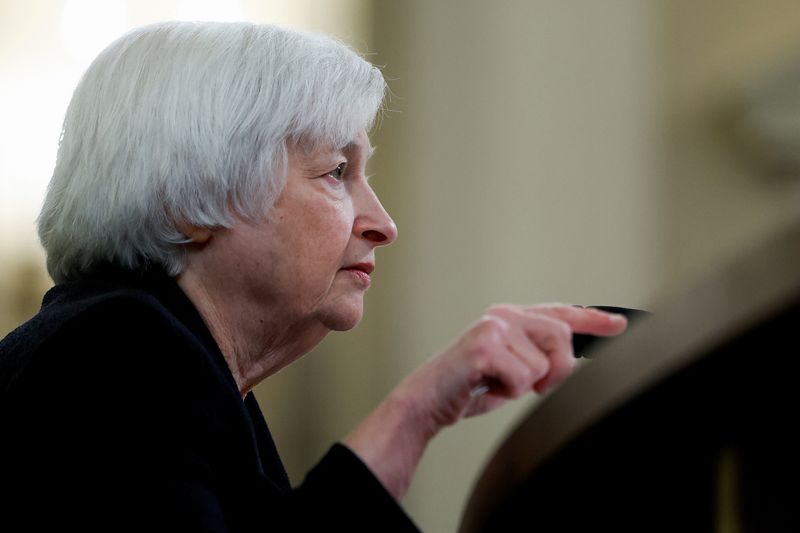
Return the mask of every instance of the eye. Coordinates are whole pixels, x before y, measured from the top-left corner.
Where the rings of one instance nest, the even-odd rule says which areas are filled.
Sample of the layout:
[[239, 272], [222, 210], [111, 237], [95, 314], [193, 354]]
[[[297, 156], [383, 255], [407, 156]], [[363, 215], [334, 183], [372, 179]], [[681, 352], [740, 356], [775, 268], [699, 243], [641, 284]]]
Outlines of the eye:
[[334, 169], [325, 175], [329, 176], [338, 181], [340, 181], [343, 179], [343, 175], [345, 170], [346, 163], [344, 162], [340, 164]]

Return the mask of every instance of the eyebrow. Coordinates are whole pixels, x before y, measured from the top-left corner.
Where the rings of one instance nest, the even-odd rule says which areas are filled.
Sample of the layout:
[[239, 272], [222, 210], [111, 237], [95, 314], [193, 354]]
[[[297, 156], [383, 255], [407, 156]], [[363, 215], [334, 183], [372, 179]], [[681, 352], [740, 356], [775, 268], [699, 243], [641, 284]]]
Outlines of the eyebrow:
[[[355, 141], [351, 141], [344, 146], [341, 150], [343, 152], [351, 151], [358, 148], [359, 146]], [[366, 158], [367, 161], [373, 156], [376, 151], [376, 147], [368, 143], [368, 148]]]
[[[322, 170], [324, 165], [318, 163], [317, 158], [312, 158], [314, 161], [304, 162], [301, 163], [301, 168], [306, 171], [313, 173]], [[330, 153], [338, 153], [342, 155], [349, 151], [359, 149], [360, 145], [354, 141], [350, 141], [339, 149], [335, 149]], [[369, 144], [368, 146], [365, 163], [373, 156], [377, 149], [378, 148]], [[373, 175], [369, 175], [367, 178], [371, 177]]]

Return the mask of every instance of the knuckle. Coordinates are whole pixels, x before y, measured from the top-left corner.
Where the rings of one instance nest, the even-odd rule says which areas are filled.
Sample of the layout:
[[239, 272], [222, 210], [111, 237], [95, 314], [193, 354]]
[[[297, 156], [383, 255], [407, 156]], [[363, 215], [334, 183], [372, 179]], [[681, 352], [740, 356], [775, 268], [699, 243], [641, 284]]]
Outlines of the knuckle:
[[541, 340], [542, 346], [548, 352], [558, 355], [562, 352], [569, 352], [572, 340], [572, 330], [569, 325], [560, 321], [552, 322], [552, 327], [548, 328]]
[[503, 304], [493, 304], [486, 308], [485, 313], [490, 315], [495, 313], [500, 310], [501, 310]]
[[534, 305], [528, 308], [533, 312], [553, 313], [558, 311], [566, 305], [561, 303], [555, 302], [547, 302]]
[[527, 366], [524, 371], [520, 373], [519, 378], [515, 384], [515, 390], [518, 396], [526, 393], [530, 391], [535, 383], [540, 380], [542, 368]]
[[507, 303], [497, 303], [489, 306], [486, 311], [486, 314], [497, 316], [507, 316], [510, 314], [518, 312], [517, 310], [517, 306]]
[[568, 323], [562, 321], [558, 321], [557, 324], [556, 331], [557, 335], [564, 339], [571, 339], [572, 333], [572, 329]]
[[474, 346], [470, 353], [471, 357], [470, 358], [472, 366], [478, 371], [483, 372], [491, 366], [492, 353], [488, 346], [479, 343]]
[[501, 320], [496, 316], [490, 312], [486, 311], [480, 318], [477, 323], [478, 326], [487, 327], [492, 327], [490, 326], [497, 323]]
[[557, 364], [553, 364], [551, 372], [554, 383], [559, 383], [571, 375], [576, 365], [574, 358], [570, 357], [559, 361]]
[[564, 377], [570, 374], [572, 370], [573, 366], [571, 362], [566, 358], [561, 358], [551, 364], [551, 373], [556, 377]]
[[551, 372], [552, 365], [549, 359], [545, 357], [541, 357], [536, 359], [531, 366], [532, 377], [532, 381], [537, 381], [545, 376]]
[[520, 387], [526, 388], [530, 386], [536, 378], [536, 368], [525, 365], [518, 373], [517, 380], [517, 385]]
[[506, 323], [497, 317], [492, 315], [485, 314], [479, 320], [473, 328], [473, 336], [478, 343], [496, 343], [508, 329]]
[[468, 360], [473, 367], [479, 369], [487, 369], [491, 366], [492, 360], [496, 351], [497, 342], [493, 339], [494, 335], [491, 328], [485, 328], [476, 329], [473, 333], [466, 341], [463, 348]]

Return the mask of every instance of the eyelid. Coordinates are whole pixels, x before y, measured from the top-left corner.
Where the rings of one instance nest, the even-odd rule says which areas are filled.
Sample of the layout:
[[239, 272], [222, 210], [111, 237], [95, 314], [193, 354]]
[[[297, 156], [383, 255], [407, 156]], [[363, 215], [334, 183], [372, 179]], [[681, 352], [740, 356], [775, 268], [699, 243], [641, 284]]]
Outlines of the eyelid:
[[326, 174], [326, 176], [330, 176], [337, 180], [341, 180], [346, 168], [347, 164], [346, 162], [341, 162], [337, 167]]

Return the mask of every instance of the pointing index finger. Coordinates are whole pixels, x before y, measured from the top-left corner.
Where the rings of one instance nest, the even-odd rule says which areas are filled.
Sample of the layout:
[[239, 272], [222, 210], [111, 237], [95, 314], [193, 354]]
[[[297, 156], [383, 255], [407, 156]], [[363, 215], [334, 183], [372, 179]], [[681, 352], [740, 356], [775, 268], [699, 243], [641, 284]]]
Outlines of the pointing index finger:
[[612, 313], [589, 307], [581, 307], [563, 304], [532, 306], [524, 309], [528, 313], [541, 314], [564, 321], [571, 327], [574, 333], [587, 334], [601, 336], [613, 336], [622, 333], [627, 328], [627, 319], [623, 314]]

